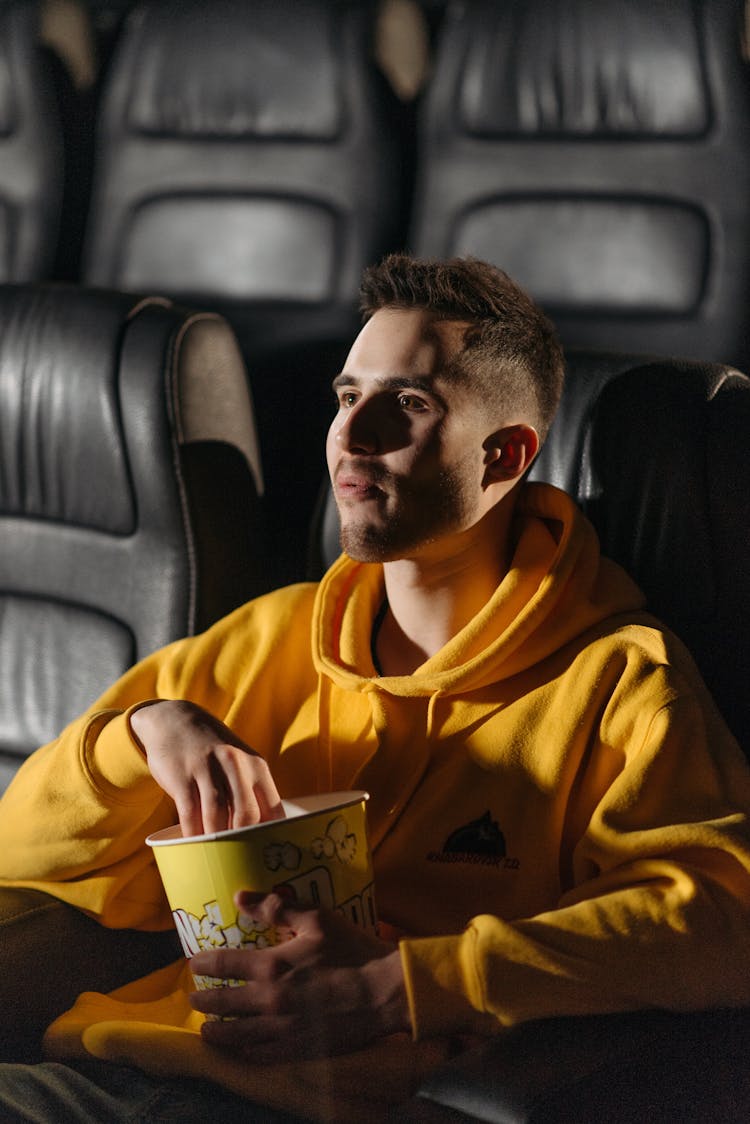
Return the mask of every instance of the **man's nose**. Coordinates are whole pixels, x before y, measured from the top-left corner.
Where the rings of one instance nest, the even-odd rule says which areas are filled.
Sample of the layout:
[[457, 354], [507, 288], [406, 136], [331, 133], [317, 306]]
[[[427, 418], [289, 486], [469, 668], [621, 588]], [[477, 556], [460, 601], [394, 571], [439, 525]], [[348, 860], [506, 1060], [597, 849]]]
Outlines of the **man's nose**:
[[359, 402], [345, 413], [336, 433], [336, 443], [348, 453], [369, 454], [377, 453], [380, 449], [381, 442], [377, 418], [377, 411], [373, 402]]

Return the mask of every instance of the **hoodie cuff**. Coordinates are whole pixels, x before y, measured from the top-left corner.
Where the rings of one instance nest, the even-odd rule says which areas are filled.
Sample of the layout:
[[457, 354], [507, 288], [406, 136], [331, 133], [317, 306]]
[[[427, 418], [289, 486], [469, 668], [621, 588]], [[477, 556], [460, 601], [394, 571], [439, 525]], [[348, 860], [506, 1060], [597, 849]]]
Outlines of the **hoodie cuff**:
[[499, 1032], [500, 1024], [494, 1016], [481, 1010], [482, 996], [473, 956], [474, 934], [470, 928], [463, 935], [403, 940], [399, 944], [412, 1025], [413, 1039], [419, 1040], [427, 1037], [457, 1033], [488, 1035]]
[[130, 714], [144, 704], [140, 704], [122, 712], [101, 712], [94, 717], [84, 735], [85, 756], [94, 782], [100, 789], [106, 789], [112, 797], [120, 802], [138, 801], [137, 789], [145, 782], [152, 782], [145, 755], [130, 726]]

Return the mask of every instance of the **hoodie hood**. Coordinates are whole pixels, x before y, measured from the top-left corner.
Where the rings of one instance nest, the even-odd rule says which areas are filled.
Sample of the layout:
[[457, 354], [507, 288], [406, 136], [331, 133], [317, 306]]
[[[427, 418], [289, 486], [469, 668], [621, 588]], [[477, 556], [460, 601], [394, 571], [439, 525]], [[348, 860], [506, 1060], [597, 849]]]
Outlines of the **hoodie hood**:
[[[446, 646], [408, 676], [377, 678], [378, 691], [403, 697], [463, 694], [505, 680], [533, 666], [597, 624], [616, 614], [641, 610], [645, 600], [641, 591], [618, 565], [601, 556], [596, 532], [567, 494], [549, 484], [528, 483], [519, 497], [516, 515], [517, 543], [508, 572], [487, 604]], [[317, 670], [336, 685], [349, 690], [369, 690], [376, 675], [369, 649], [373, 621], [385, 592], [381, 564], [357, 563], [343, 554], [323, 578], [318, 591], [313, 618], [313, 654]]]

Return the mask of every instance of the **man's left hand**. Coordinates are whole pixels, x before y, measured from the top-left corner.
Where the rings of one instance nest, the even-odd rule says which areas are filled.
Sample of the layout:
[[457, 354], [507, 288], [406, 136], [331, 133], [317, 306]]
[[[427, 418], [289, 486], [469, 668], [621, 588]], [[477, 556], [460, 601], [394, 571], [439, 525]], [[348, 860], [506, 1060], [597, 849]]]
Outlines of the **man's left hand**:
[[199, 952], [190, 962], [194, 973], [229, 980], [245, 980], [244, 985], [211, 989], [194, 993], [190, 997], [195, 1010], [231, 1021], [206, 1021], [201, 1028], [204, 1039], [213, 1045], [226, 1047], [260, 1063], [328, 1055], [356, 1050], [379, 1037], [411, 1028], [399, 949], [358, 928], [334, 911], [286, 904], [278, 894], [262, 896], [242, 891], [235, 899], [240, 911], [258, 922], [258, 928], [273, 926], [289, 938], [264, 949], [226, 949]]

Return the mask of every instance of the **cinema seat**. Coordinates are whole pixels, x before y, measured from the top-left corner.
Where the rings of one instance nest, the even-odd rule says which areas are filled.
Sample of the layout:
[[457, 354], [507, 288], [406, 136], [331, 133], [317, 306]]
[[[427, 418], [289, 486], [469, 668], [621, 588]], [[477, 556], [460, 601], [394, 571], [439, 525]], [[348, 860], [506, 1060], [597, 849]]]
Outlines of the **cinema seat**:
[[216, 315], [186, 312], [167, 301], [65, 285], [0, 286], [0, 790], [28, 753], [54, 736], [135, 661], [175, 638], [196, 632], [265, 587], [264, 562], [268, 555], [258, 504], [260, 477], [254, 423], [242, 360], [229, 326]]
[[554, 318], [566, 346], [687, 357], [750, 366], [750, 67], [741, 54], [744, 0], [627, 0], [504, 0], [468, 0], [447, 6], [419, 128], [419, 158], [411, 246], [421, 256], [471, 254], [492, 260], [528, 289]]
[[747, 1061], [750, 1044], [750, 1013], [744, 1008], [679, 1014], [661, 1011], [553, 1019], [523, 1024], [460, 1054], [426, 1081], [414, 1106], [413, 1118], [426, 1124], [460, 1124], [465, 1121], [481, 1121], [493, 1124], [673, 1124], [745, 1124], [750, 1116], [750, 1071]]
[[0, 5], [0, 283], [33, 281], [52, 277], [57, 251], [64, 178], [62, 125], [53, 68], [49, 58], [39, 49], [38, 30], [41, 5], [37, 0], [9, 0]]
[[395, 97], [372, 62], [374, 3], [334, 0], [183, 0], [179, 3], [142, 3], [127, 18], [104, 83], [83, 272], [85, 282], [127, 290], [156, 292], [217, 309], [231, 321], [248, 364], [266, 472], [268, 513], [275, 530], [277, 581], [300, 576], [308, 514], [324, 470], [321, 452], [331, 398], [330, 385], [358, 328], [357, 296], [362, 267], [402, 242], [404, 209], [399, 135], [402, 116]]

